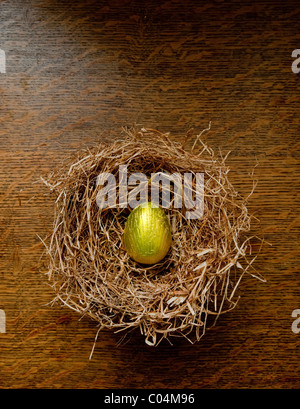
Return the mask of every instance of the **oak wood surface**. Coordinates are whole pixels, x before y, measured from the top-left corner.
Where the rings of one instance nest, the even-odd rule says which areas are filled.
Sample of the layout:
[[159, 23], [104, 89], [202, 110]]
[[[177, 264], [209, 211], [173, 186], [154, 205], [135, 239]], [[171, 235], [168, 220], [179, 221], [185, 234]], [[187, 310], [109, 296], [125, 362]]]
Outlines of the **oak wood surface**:
[[[6, 333], [0, 333], [0, 388], [7, 388], [294, 388], [300, 388], [300, 335], [291, 330], [293, 310], [300, 308], [299, 275], [300, 178], [299, 159], [300, 75], [292, 72], [292, 51], [300, 47], [300, 7], [298, 1], [146, 1], [112, 0], [102, 1], [8, 0], [0, 2], [0, 48], [6, 53], [6, 73], [0, 73], [0, 307], [6, 314]], [[232, 181], [242, 194], [250, 193], [252, 186], [249, 175], [254, 167], [258, 185], [248, 205], [259, 217], [265, 239], [273, 245], [264, 246], [254, 265], [266, 279], [266, 284], [247, 276], [239, 289], [241, 297], [236, 309], [221, 317], [216, 326], [207, 333], [199, 343], [192, 345], [183, 339], [175, 339], [173, 346], [163, 342], [156, 348], [146, 346], [140, 333], [133, 333], [120, 344], [122, 335], [101, 331], [91, 361], [89, 357], [97, 329], [94, 322], [68, 309], [49, 305], [53, 295], [45, 276], [46, 266], [40, 267], [42, 247], [38, 236], [44, 237], [51, 227], [53, 204], [37, 179], [78, 149], [118, 136], [123, 126], [139, 125], [166, 131], [179, 138], [193, 127], [196, 133], [207, 127], [210, 120], [212, 130], [204, 136], [213, 149], [231, 153], [228, 159]]]

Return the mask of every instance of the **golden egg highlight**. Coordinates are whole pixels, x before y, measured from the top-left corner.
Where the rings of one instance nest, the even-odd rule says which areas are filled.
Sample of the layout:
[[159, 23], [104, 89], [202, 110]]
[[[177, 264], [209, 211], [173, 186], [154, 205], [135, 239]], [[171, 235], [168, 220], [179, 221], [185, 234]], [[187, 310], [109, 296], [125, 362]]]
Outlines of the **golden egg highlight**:
[[130, 214], [125, 224], [124, 239], [124, 245], [126, 250], [131, 258], [140, 263], [149, 265], [157, 263], [163, 259], [167, 254], [170, 248], [172, 241], [170, 222], [164, 210], [150, 202], [147, 202], [135, 208]]

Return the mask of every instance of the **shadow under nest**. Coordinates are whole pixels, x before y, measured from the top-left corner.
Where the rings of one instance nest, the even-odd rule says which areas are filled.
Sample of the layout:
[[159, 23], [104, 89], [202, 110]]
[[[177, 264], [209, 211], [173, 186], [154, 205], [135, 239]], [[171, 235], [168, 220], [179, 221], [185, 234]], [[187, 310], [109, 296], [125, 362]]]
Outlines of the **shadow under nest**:
[[[263, 280], [251, 265], [255, 259], [251, 254], [250, 224], [252, 217], [247, 210], [247, 200], [238, 194], [228, 179], [229, 168], [225, 165], [226, 157], [216, 157], [212, 149], [200, 139], [201, 133], [195, 139], [191, 149], [184, 148], [189, 138], [185, 137], [182, 143], [175, 141], [167, 134], [141, 128], [141, 130], [126, 130], [122, 138], [109, 145], [102, 143], [92, 148], [79, 152], [43, 180], [55, 197], [55, 206], [53, 230], [44, 242], [49, 263], [48, 277], [55, 292], [54, 301], [58, 301], [84, 316], [90, 316], [99, 323], [99, 330], [106, 328], [121, 331], [139, 328], [148, 345], [157, 345], [164, 337], [169, 341], [171, 336], [184, 336], [191, 342], [199, 340], [204, 334], [209, 322], [214, 323], [219, 315], [234, 308], [238, 300], [236, 291], [244, 275], [248, 273]], [[204, 174], [204, 189], [203, 216], [198, 219], [185, 218], [185, 208], [175, 208], [172, 203], [165, 211], [170, 221], [172, 233], [172, 245], [166, 257], [159, 263], [149, 266], [139, 264], [129, 257], [123, 245], [124, 226], [130, 212], [130, 208], [111, 208], [101, 209], [97, 204], [97, 175], [106, 172], [118, 177], [119, 165], [127, 165], [128, 176], [135, 172], [142, 172], [149, 177], [156, 172], [168, 174], [189, 172]]]

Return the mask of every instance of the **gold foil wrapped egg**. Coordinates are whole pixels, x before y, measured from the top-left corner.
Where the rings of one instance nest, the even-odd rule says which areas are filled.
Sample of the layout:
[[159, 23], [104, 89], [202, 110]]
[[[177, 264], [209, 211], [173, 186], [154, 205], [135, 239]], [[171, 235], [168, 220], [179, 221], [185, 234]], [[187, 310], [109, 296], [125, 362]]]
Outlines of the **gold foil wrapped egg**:
[[169, 220], [163, 209], [150, 202], [147, 202], [133, 209], [128, 218], [125, 224], [124, 239], [124, 246], [130, 257], [136, 261], [143, 264], [154, 264], [162, 260], [168, 252], [170, 248], [172, 240], [170, 224]]

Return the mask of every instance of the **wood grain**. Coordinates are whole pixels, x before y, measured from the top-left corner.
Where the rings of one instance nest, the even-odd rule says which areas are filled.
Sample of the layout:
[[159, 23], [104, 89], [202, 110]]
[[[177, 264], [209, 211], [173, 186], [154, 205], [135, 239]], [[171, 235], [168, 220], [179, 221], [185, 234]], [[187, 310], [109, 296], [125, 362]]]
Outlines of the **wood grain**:
[[[300, 77], [291, 70], [291, 52], [300, 45], [299, 25], [300, 9], [298, 1], [166, 1], [148, 1], [112, 0], [104, 1], [8, 0], [0, 3], [0, 48], [6, 52], [6, 73], [0, 75], [0, 307], [6, 313], [6, 334], [0, 333], [0, 388], [154, 388], [300, 388], [299, 335], [292, 332], [292, 310], [300, 308], [299, 285], [299, 183], [300, 179], [299, 158]], [[265, 246], [256, 261], [256, 267], [268, 280], [264, 284], [248, 276], [240, 288], [241, 299], [236, 309], [220, 318], [217, 325], [196, 346], [178, 338], [173, 345], [161, 344], [156, 348], [148, 347], [139, 333], [132, 333], [120, 344], [122, 335], [104, 331], [100, 334], [92, 359], [88, 360], [97, 330], [95, 323], [67, 309], [49, 305], [53, 295], [45, 277], [46, 265], [40, 266], [42, 248], [38, 235], [44, 237], [51, 227], [53, 203], [38, 179], [67, 156], [84, 146], [91, 146], [99, 140], [113, 140], [124, 126], [140, 125], [170, 132], [178, 139], [191, 128], [198, 132], [207, 127], [210, 120], [213, 125], [205, 140], [217, 151], [231, 151], [228, 162], [231, 168], [231, 179], [241, 193], [248, 194], [252, 187], [249, 175], [255, 166], [255, 176], [259, 182], [249, 205], [260, 219], [265, 239], [273, 245]]]

